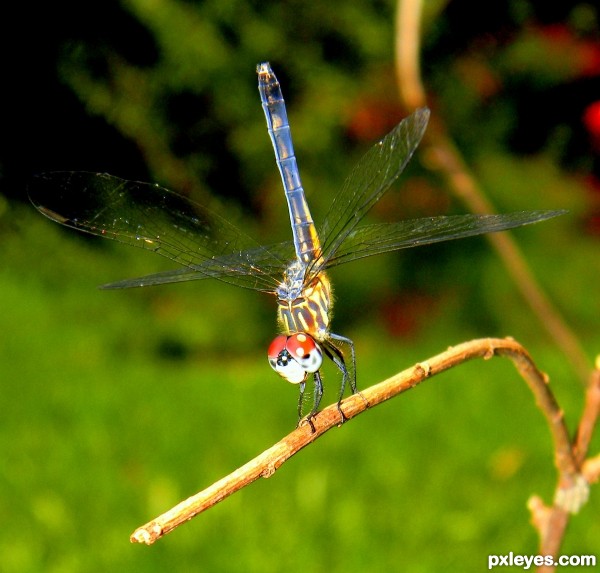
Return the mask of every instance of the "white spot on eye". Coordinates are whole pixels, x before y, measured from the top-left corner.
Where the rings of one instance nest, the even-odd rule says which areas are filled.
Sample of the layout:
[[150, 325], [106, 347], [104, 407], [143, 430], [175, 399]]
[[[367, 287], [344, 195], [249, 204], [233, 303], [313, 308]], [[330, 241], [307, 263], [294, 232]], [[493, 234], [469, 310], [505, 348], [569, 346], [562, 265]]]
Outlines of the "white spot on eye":
[[296, 359], [300, 365], [305, 371], [309, 373], [313, 373], [319, 370], [322, 364], [322, 354], [321, 349], [317, 346], [316, 346], [306, 354]]

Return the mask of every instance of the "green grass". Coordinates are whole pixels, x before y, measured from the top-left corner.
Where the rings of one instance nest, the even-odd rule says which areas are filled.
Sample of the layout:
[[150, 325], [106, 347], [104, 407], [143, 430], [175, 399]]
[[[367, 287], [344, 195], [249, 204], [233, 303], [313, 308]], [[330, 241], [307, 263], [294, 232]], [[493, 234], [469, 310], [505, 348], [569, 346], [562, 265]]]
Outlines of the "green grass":
[[[278, 440], [295, 426], [296, 389], [283, 383], [269, 370], [264, 351], [273, 333], [273, 300], [206, 281], [154, 289], [113, 292], [97, 291], [95, 284], [157, 270], [162, 262], [139, 252], [61, 232], [29, 210], [14, 209], [1, 219], [2, 261], [0, 272], [0, 374], [2, 412], [0, 422], [0, 515], [4, 525], [0, 534], [0, 570], [6, 573], [52, 572], [159, 571], [281, 572], [484, 571], [489, 553], [536, 553], [537, 542], [525, 505], [531, 493], [550, 501], [555, 479], [549, 433], [526, 387], [509, 363], [500, 359], [463, 365], [329, 433], [284, 465], [272, 478], [255, 483], [148, 548], [129, 544], [129, 534], [138, 526], [231, 471]], [[560, 356], [541, 336], [515, 294], [498, 295], [504, 307], [492, 321], [498, 329], [484, 334], [467, 316], [459, 291], [436, 307], [409, 339], [386, 338], [380, 321], [356, 320], [351, 332], [359, 352], [359, 384], [364, 387], [473, 336], [523, 334], [541, 368], [548, 370], [569, 417], [578, 412], [581, 393]], [[591, 501], [572, 522], [562, 553], [599, 553], [599, 501], [593, 490]], [[480, 269], [506, 289], [495, 262], [488, 261]], [[333, 399], [336, 384], [334, 372], [327, 370], [328, 401]], [[598, 333], [586, 340], [590, 348], [598, 348]], [[555, 287], [560, 290], [566, 278], [558, 277]], [[346, 311], [340, 300], [340, 323]]]

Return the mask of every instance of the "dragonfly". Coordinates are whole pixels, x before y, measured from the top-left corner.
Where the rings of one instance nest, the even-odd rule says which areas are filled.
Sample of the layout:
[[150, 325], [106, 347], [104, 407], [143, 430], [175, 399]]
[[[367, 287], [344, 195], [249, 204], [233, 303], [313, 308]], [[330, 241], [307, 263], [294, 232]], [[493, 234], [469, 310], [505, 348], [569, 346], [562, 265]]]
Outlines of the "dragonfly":
[[356, 352], [352, 340], [331, 330], [333, 300], [328, 271], [332, 267], [387, 252], [510, 229], [546, 220], [562, 214], [564, 210], [537, 210], [485, 215], [468, 214], [430, 217], [387, 223], [359, 224], [399, 177], [424, 136], [430, 113], [427, 108], [418, 109], [402, 121], [362, 157], [332, 201], [327, 213], [318, 227], [313, 220], [299, 174], [285, 105], [280, 85], [269, 63], [257, 65], [259, 93], [284, 190], [291, 224], [292, 240], [268, 245], [258, 243], [224, 217], [180, 195], [154, 184], [131, 181], [102, 173], [74, 172], [49, 172], [34, 177], [29, 189], [30, 200], [43, 215], [65, 226], [155, 252], [179, 264], [177, 269], [102, 285], [107, 289], [138, 287], [212, 278], [241, 287], [275, 295], [280, 333], [268, 347], [267, 356], [272, 369], [288, 382], [299, 386], [298, 425], [302, 422], [305, 389], [308, 381], [313, 380], [312, 408], [306, 418], [310, 424], [317, 414], [323, 393], [322, 365], [325, 357], [334, 363], [341, 376], [337, 405], [343, 423], [342, 401], [347, 387], [356, 394]]

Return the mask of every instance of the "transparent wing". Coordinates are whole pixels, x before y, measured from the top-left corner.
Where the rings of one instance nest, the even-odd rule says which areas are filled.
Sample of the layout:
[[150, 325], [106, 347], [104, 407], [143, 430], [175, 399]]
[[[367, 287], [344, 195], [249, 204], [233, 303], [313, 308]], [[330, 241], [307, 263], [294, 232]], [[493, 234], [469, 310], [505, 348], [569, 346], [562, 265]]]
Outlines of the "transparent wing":
[[400, 123], [386, 136], [366, 153], [350, 173], [341, 190], [335, 198], [326, 216], [319, 234], [322, 242], [322, 261], [327, 267], [327, 261], [333, 258], [340, 247], [352, 233], [356, 226], [399, 176], [402, 172], [418, 145], [425, 131], [430, 114], [428, 109], [424, 108], [416, 111]]
[[186, 268], [107, 285], [113, 288], [121, 288], [207, 278], [214, 278], [255, 290], [273, 291], [289, 259], [282, 258], [286, 247], [282, 244], [272, 251], [258, 244], [226, 220], [189, 200], [157, 185], [124, 180], [110, 175], [82, 172], [56, 172], [41, 175], [34, 178], [29, 188], [30, 199], [37, 209], [52, 220], [73, 228], [154, 252], [178, 263]]
[[[247, 259], [249, 265], [243, 268], [244, 275], [240, 276], [239, 256], [235, 253], [234, 257], [220, 256], [200, 264], [152, 274], [141, 277], [119, 281], [102, 285], [101, 289], [116, 289], [159, 285], [171, 283], [214, 278], [248, 288], [269, 292], [274, 292], [274, 287], [264, 287], [260, 286], [264, 281], [267, 285], [271, 282], [277, 282], [277, 276], [280, 281], [283, 274], [282, 260], [291, 260], [294, 256], [294, 243], [290, 241], [276, 245], [243, 251], [240, 255]], [[252, 271], [256, 274], [246, 274]]]
[[564, 214], [566, 210], [540, 210], [536, 211], [525, 211], [492, 215], [476, 215], [472, 214], [424, 218], [391, 223], [368, 225], [353, 231], [337, 251], [334, 256], [325, 262], [325, 268], [331, 267], [365, 257], [396, 250], [505, 230], [546, 220]]

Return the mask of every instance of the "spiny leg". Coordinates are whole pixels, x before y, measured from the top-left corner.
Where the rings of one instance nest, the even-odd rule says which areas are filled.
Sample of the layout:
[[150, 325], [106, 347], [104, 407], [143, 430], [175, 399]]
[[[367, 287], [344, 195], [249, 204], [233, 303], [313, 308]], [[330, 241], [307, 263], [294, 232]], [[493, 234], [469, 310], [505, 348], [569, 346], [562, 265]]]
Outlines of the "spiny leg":
[[[340, 413], [342, 424], [346, 419], [346, 418], [341, 408], [341, 403], [345, 390], [347, 380], [352, 378], [346, 366], [343, 354], [335, 345], [330, 343], [326, 344], [322, 344], [322, 347], [327, 356], [331, 359], [338, 368], [342, 374], [342, 380], [337, 405], [338, 412]], [[356, 389], [356, 383], [351, 380], [350, 383], [352, 388]]]
[[319, 370], [314, 373], [314, 388], [313, 407], [308, 417], [310, 418], [314, 417], [318, 409], [323, 393], [323, 389], [322, 378]]
[[297, 426], [299, 426], [303, 416], [302, 415], [302, 411], [303, 401], [305, 389], [305, 382], [301, 382], [299, 385], [299, 389], [298, 410], [298, 421]]
[[[319, 371], [314, 373], [314, 390], [313, 407], [310, 413], [306, 416], [306, 420], [310, 426], [313, 433], [316, 431], [312, 420], [316, 414], [323, 392], [322, 379]], [[297, 427], [299, 427], [303, 419], [302, 408], [304, 400], [304, 395], [306, 383], [302, 382], [299, 386], [300, 389], [298, 405], [298, 420]]]
[[[331, 358], [348, 380], [353, 394], [357, 393], [356, 376], [356, 357], [354, 344], [352, 340], [346, 337], [333, 333], [329, 333], [329, 338], [331, 339], [348, 345], [350, 349], [351, 359], [351, 370], [349, 371], [345, 364], [344, 358], [342, 353], [332, 342], [329, 346], [337, 356], [341, 363], [341, 367], [334, 358]], [[341, 390], [340, 399], [342, 399], [345, 388], [345, 380], [343, 380], [343, 385]]]
[[[341, 407], [341, 403], [345, 392], [346, 384], [349, 382], [353, 394], [359, 393], [357, 389], [356, 378], [356, 358], [354, 344], [351, 339], [333, 333], [329, 333], [329, 340], [325, 340], [321, 342], [321, 347], [330, 360], [331, 359], [342, 374], [342, 381], [338, 397], [337, 408], [341, 416], [342, 424], [346, 419]], [[323, 392], [323, 385], [320, 370], [313, 373], [314, 379], [314, 386], [313, 405], [312, 409], [306, 418], [312, 429], [315, 430], [312, 421], [316, 414], [322, 398]], [[349, 346], [351, 358], [351, 369], [348, 369], [342, 350], [336, 346], [332, 340]], [[298, 406], [298, 426], [303, 419], [302, 410], [305, 387], [305, 381], [299, 385], [300, 391]]]
[[343, 398], [347, 381], [349, 382], [352, 393], [360, 395], [368, 408], [368, 402], [357, 388], [356, 377], [356, 359], [354, 343], [351, 339], [334, 333], [329, 333], [329, 338], [348, 345], [350, 349], [351, 361], [351, 366], [350, 370], [346, 365], [343, 353], [337, 346], [330, 341], [322, 345], [324, 350], [329, 358], [334, 362], [342, 374], [342, 382], [338, 399], [337, 407], [342, 417], [342, 422], [347, 420], [341, 408], [341, 402]]
[[346, 366], [343, 354], [340, 349], [339, 349], [332, 344], [322, 344], [322, 348], [329, 359], [333, 361], [342, 374], [342, 381], [338, 398], [338, 402], [341, 400], [345, 391], [346, 383], [350, 375]]

